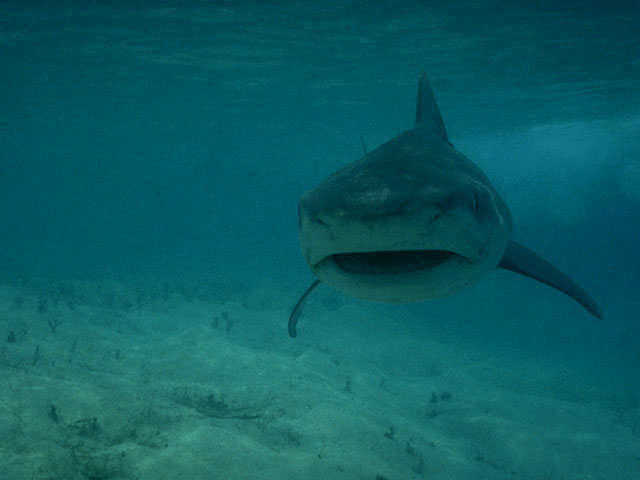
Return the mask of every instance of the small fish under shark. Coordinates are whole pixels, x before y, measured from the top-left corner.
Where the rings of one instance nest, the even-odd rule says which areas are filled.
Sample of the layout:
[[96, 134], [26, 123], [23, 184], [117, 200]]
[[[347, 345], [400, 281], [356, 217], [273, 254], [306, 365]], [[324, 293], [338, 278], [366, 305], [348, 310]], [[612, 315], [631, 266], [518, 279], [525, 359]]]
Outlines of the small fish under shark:
[[297, 323], [309, 295], [320, 282], [353, 297], [382, 302], [407, 303], [449, 296], [469, 287], [495, 268], [506, 269], [542, 282], [570, 296], [596, 317], [603, 319], [602, 310], [586, 292], [558, 269], [523, 245], [511, 239], [512, 217], [508, 207], [482, 171], [451, 144], [442, 118], [426, 74], [421, 72], [418, 85], [415, 127], [400, 134], [353, 162], [335, 172], [314, 189], [305, 193], [299, 202], [299, 239], [304, 258], [317, 278], [301, 296], [289, 317], [288, 330], [292, 338], [297, 335]]

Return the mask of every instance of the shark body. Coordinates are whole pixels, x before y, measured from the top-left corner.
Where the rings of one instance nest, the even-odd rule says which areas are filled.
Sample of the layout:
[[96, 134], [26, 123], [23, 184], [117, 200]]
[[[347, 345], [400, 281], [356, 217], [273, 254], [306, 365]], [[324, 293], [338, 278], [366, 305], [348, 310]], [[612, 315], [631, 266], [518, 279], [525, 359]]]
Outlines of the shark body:
[[400, 134], [328, 177], [316, 188], [304, 194], [299, 203], [299, 241], [306, 261], [317, 278], [302, 296], [292, 311], [289, 321], [289, 334], [295, 338], [297, 322], [309, 294], [321, 282], [351, 296], [374, 301], [405, 303], [432, 299], [452, 295], [473, 284], [494, 268], [503, 268], [530, 277], [566, 293], [598, 318], [603, 318], [602, 311], [588, 294], [559, 270], [523, 245], [511, 240], [512, 218], [508, 207], [482, 171], [450, 143], [445, 126], [426, 75], [421, 73], [418, 86], [415, 127]]

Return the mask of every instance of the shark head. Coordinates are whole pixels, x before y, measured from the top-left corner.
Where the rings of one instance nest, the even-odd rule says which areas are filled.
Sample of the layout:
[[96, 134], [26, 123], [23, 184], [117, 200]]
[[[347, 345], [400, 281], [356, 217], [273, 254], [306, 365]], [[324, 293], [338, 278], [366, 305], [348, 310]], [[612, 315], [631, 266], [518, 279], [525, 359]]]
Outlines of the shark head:
[[425, 77], [421, 77], [414, 128], [404, 132], [331, 175], [316, 188], [304, 194], [299, 205], [299, 240], [305, 259], [319, 280], [346, 294], [365, 299], [389, 302], [411, 302], [451, 295], [469, 286], [498, 265], [504, 253], [511, 231], [511, 217], [508, 207], [491, 185], [484, 173], [449, 143], [438, 109]]

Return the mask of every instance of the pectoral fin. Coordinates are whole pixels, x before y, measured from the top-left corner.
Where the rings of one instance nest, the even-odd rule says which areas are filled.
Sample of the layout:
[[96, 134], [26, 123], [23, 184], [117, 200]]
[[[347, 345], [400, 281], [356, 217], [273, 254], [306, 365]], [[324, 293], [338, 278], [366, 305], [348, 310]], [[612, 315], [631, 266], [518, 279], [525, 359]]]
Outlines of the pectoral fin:
[[574, 299], [591, 313], [599, 319], [603, 319], [603, 312], [593, 299], [589, 296], [587, 292], [576, 284], [558, 269], [548, 262], [526, 247], [510, 239], [503, 257], [498, 267], [518, 273], [534, 279], [546, 284], [566, 294]]
[[288, 323], [288, 329], [289, 335], [294, 339], [297, 335], [297, 323], [306, 303], [311, 292], [319, 285], [320, 281], [316, 279], [307, 289], [300, 298], [293, 309], [290, 315]]

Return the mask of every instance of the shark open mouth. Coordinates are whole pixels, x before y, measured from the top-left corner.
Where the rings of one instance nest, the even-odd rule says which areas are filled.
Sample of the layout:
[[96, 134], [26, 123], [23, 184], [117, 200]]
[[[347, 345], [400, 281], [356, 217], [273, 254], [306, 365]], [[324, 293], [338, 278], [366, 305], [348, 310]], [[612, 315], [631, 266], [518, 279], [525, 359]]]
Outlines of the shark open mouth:
[[451, 258], [458, 255], [452, 251], [442, 250], [399, 250], [397, 251], [381, 251], [346, 253], [334, 254], [327, 258], [333, 261], [340, 269], [348, 273], [355, 274], [386, 275], [421, 271], [434, 268], [442, 264]]

